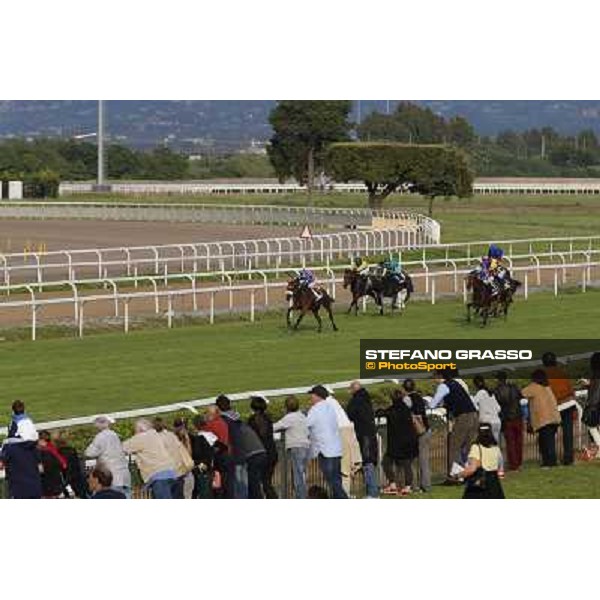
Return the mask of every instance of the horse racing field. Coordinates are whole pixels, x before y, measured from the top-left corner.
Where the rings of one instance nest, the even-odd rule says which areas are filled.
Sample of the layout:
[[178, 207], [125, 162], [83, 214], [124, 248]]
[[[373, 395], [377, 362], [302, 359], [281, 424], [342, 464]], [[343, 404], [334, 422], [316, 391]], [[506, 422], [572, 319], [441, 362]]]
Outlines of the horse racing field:
[[325, 324], [323, 334], [317, 334], [312, 319], [307, 317], [298, 332], [289, 332], [285, 326], [283, 314], [260, 314], [254, 324], [242, 319], [218, 322], [214, 325], [200, 324], [171, 329], [143, 329], [129, 333], [100, 333], [79, 339], [60, 337], [31, 341], [3, 341], [0, 345], [0, 373], [5, 414], [14, 398], [24, 400], [36, 421], [143, 407], [209, 396], [221, 392], [237, 392], [345, 380], [358, 376], [359, 339], [364, 338], [470, 338], [483, 339], [506, 338], [597, 338], [600, 291], [590, 290], [586, 293], [574, 290], [557, 296], [547, 293], [532, 293], [528, 301], [518, 297], [507, 322], [496, 320], [484, 330], [475, 323], [466, 324], [463, 305], [457, 300], [443, 300], [434, 305], [423, 301], [411, 303], [403, 316], [379, 316], [372, 312], [355, 317], [344, 314], [345, 306], [336, 305], [336, 317], [340, 331], [335, 333]]

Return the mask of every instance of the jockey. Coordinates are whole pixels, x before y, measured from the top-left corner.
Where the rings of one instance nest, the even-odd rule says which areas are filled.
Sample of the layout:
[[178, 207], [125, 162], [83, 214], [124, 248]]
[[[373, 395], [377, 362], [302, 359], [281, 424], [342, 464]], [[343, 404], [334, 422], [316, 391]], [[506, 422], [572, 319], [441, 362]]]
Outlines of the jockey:
[[361, 276], [367, 275], [370, 268], [370, 265], [364, 257], [357, 256], [354, 261], [354, 269], [357, 274]]
[[395, 280], [400, 284], [404, 277], [399, 261], [391, 258], [389, 258], [381, 263], [382, 269], [382, 276], [385, 277], [389, 275], [390, 279]]
[[322, 297], [315, 288], [317, 283], [313, 271], [306, 268], [300, 270], [298, 277], [298, 281], [302, 289], [304, 287], [310, 289], [313, 294], [318, 301]]
[[488, 249], [487, 256], [482, 257], [477, 273], [480, 279], [491, 287], [492, 295], [498, 295], [501, 285], [507, 286], [509, 283], [506, 277], [507, 271], [502, 262], [504, 254], [503, 250], [495, 244], [491, 244]]

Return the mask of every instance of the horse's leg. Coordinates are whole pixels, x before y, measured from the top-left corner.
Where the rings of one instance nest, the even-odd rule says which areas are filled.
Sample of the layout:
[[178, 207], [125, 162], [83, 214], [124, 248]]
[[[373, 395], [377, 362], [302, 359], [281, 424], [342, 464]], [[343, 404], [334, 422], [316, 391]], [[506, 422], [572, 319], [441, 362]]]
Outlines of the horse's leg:
[[293, 307], [289, 307], [286, 314], [286, 320], [288, 328], [290, 328], [292, 325], [291, 320], [291, 316], [293, 311]]
[[296, 330], [298, 329], [299, 325], [303, 318], [305, 314], [305, 313], [304, 309], [302, 309], [294, 325], [293, 329]]
[[319, 309], [318, 307], [314, 307], [313, 309], [312, 307], [312, 312], [318, 324], [318, 332], [320, 333], [322, 330], [322, 320], [320, 316], [319, 315]]
[[325, 308], [326, 308], [332, 327], [334, 331], [338, 331], [338, 329], [335, 323], [333, 315], [333, 312], [331, 308], [331, 305], [328, 304]]
[[347, 312], [348, 312], [349, 315], [354, 307], [355, 309], [355, 314], [357, 314], [358, 306], [357, 307], [358, 298], [354, 295], [353, 295], [351, 303]]
[[466, 307], [467, 313], [467, 322], [471, 322], [471, 313], [472, 303], [467, 303]]

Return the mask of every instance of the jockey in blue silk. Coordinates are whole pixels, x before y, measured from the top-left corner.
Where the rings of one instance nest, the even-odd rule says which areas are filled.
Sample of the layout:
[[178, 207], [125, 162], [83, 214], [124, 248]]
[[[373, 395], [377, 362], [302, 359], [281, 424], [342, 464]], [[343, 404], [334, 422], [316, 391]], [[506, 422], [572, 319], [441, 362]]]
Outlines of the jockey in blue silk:
[[488, 249], [487, 256], [482, 257], [479, 268], [476, 271], [480, 279], [491, 287], [493, 295], [499, 294], [500, 286], [507, 284], [507, 272], [502, 263], [504, 252], [500, 247], [495, 244], [491, 244]]
[[304, 268], [299, 271], [298, 277], [298, 281], [302, 289], [304, 287], [310, 289], [313, 294], [317, 300], [321, 299], [321, 295], [320, 295], [315, 288], [316, 284], [316, 279], [314, 274], [312, 270]]
[[390, 278], [395, 280], [399, 283], [402, 281], [403, 277], [401, 266], [399, 261], [395, 259], [389, 258], [381, 263], [382, 269], [382, 276], [384, 277], [389, 275]]

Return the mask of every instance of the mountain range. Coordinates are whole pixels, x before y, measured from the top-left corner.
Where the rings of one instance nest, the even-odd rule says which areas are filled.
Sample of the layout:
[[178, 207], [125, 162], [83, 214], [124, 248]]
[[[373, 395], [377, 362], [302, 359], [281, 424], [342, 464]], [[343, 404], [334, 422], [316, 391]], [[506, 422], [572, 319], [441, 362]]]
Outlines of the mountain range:
[[[112, 141], [140, 148], [146, 148], [164, 145], [189, 153], [222, 152], [261, 148], [271, 135], [268, 114], [275, 104], [273, 100], [255, 101], [155, 101], [151, 100], [125, 101], [105, 101], [106, 131]], [[416, 101], [445, 116], [461, 115], [470, 121], [480, 135], [494, 135], [503, 130], [521, 130], [549, 125], [565, 135], [589, 128], [600, 134], [600, 101], [466, 101], [438, 100], [433, 101]], [[97, 105], [95, 101], [60, 100], [0, 101], [0, 138], [23, 137], [72, 137], [93, 135], [96, 129]], [[352, 118], [356, 122], [375, 110], [382, 112], [393, 109], [397, 101], [355, 100]]]

